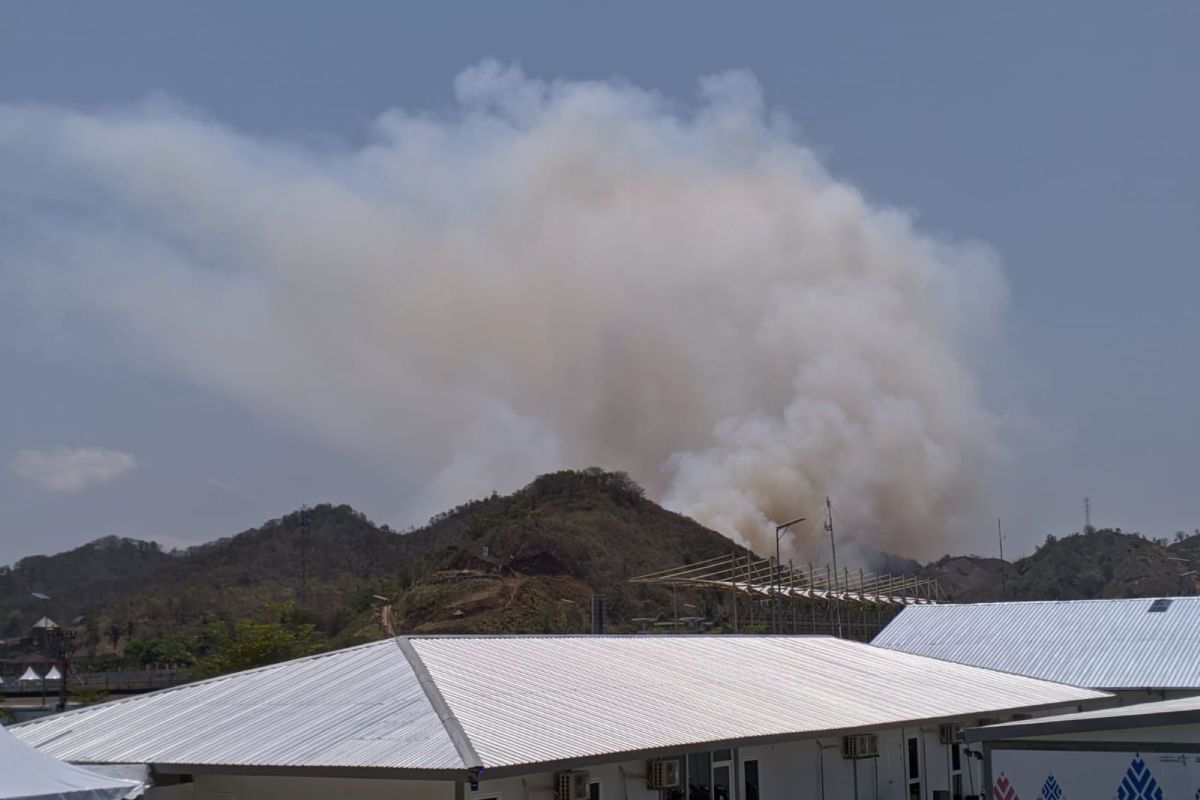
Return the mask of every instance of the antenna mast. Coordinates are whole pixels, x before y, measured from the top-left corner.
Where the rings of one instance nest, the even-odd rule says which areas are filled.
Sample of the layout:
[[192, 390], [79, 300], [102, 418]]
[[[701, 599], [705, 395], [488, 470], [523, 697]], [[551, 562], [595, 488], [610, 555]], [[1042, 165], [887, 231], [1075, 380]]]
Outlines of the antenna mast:
[[302, 505], [300, 512], [300, 561], [299, 604], [301, 608], [307, 608], [308, 592], [308, 579], [309, 575], [308, 562], [309, 538], [309, 511], [307, 505]]
[[1085, 496], [1083, 501], [1084, 517], [1084, 534], [1095, 532], [1091, 522], [1091, 507], [1090, 498]]
[[1001, 562], [1000, 568], [1002, 581], [1002, 596], [1006, 596], [1006, 574], [1003, 550], [1003, 546], [1004, 536], [1002, 532], [1001, 520], [998, 516], [997, 521], [997, 527], [999, 547], [999, 554]]

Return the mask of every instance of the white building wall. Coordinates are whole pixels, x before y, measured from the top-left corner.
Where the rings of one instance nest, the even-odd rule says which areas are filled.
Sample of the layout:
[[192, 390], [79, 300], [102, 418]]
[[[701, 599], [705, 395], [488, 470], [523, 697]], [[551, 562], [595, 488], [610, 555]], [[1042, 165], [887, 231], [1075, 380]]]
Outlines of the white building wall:
[[[600, 784], [600, 800], [659, 800], [659, 791], [646, 789], [646, 759], [583, 767], [589, 772], [589, 779]], [[481, 781], [478, 790], [473, 792], [468, 789], [463, 796], [468, 800], [555, 800], [554, 787], [555, 772], [544, 772], [525, 776]]]
[[[785, 798], [813, 798], [817, 800], [908, 800], [907, 738], [918, 738], [921, 800], [933, 800], [933, 791], [949, 790], [952, 784], [950, 746], [941, 744], [937, 726], [922, 729], [912, 728], [879, 732], [879, 758], [847, 760], [841, 756], [841, 737], [765, 746], [740, 748], [739, 765], [748, 759], [758, 759], [762, 793], [761, 800], [781, 800]], [[983, 794], [981, 761], [970, 759], [964, 752], [961, 761], [963, 794]]]
[[[330, 800], [344, 797], [348, 800], [455, 800], [455, 787], [453, 782], [415, 781], [388, 779], [360, 779], [198, 774], [194, 778], [192, 800]], [[181, 795], [162, 795], [174, 800]], [[147, 800], [156, 800], [153, 795]]]
[[[746, 800], [743, 790], [745, 761], [753, 759], [758, 761], [761, 800], [909, 800], [907, 739], [918, 737], [921, 792], [918, 800], [934, 800], [935, 791], [949, 791], [952, 785], [950, 747], [940, 742], [938, 725], [879, 731], [879, 758], [849, 760], [841, 756], [841, 737], [744, 747], [735, 750], [734, 793], [730, 800]], [[147, 800], [325, 800], [332, 797], [356, 800], [453, 800], [456, 788], [452, 782], [224, 775], [196, 775], [194, 784], [152, 790]], [[599, 785], [600, 800], [661, 800], [659, 791], [646, 789], [646, 761], [642, 759], [583, 767]], [[483, 780], [476, 791], [464, 788], [465, 800], [554, 800], [554, 772], [548, 771], [525, 776]], [[963, 795], [982, 794], [982, 763], [963, 754]]]
[[[735, 795], [729, 800], [744, 800], [743, 785], [745, 761], [758, 761], [761, 800], [908, 800], [907, 737], [918, 737], [921, 763], [921, 800], [934, 800], [934, 791], [951, 789], [949, 746], [940, 743], [937, 725], [922, 729], [912, 728], [879, 732], [880, 756], [876, 759], [847, 760], [841, 756], [841, 736], [740, 748], [736, 750]], [[600, 782], [600, 800], [659, 800], [659, 791], [646, 789], [646, 760], [587, 766], [591, 780]], [[528, 776], [481, 781], [478, 791], [464, 794], [470, 800], [554, 800], [554, 772], [545, 772]], [[963, 753], [962, 794], [982, 794], [982, 761], [970, 759]]]

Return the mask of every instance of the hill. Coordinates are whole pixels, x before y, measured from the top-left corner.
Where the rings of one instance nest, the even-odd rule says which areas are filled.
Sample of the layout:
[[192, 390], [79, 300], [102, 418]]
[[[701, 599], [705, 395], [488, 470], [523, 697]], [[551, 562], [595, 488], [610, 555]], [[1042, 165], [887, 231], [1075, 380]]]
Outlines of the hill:
[[[97, 669], [129, 663], [130, 652], [141, 662], [197, 660], [230, 646], [240, 621], [256, 627], [241, 631], [278, 643], [286, 639], [285, 653], [350, 643], [379, 636], [377, 595], [393, 599], [397, 624], [405, 631], [586, 631], [589, 601], [593, 591], [606, 595], [612, 619], [622, 620], [668, 607], [670, 595], [660, 588], [630, 586], [627, 578], [658, 565], [671, 566], [740, 550], [730, 540], [644, 498], [639, 487], [622, 474], [591, 469], [543, 475], [515, 494], [472, 501], [432, 518], [427, 526], [403, 534], [375, 524], [349, 506], [321, 505], [292, 513], [236, 535], [182, 551], [165, 552], [155, 543], [106, 538], [64, 553], [25, 559], [0, 573], [0, 607], [7, 610], [5, 638], [20, 636], [43, 613], [61, 622], [84, 617], [78, 626], [77, 649]], [[31, 596], [34, 591], [51, 596], [48, 602]]]
[[922, 570], [921, 575], [937, 579], [949, 599], [956, 602], [985, 602], [989, 601], [1142, 597], [1196, 594], [1198, 587], [1195, 572], [1200, 566], [1200, 537], [1185, 538], [1173, 545], [1118, 530], [1103, 529], [1059, 537], [1051, 536], [1031, 555], [1011, 563], [992, 558], [973, 556], [945, 557]]
[[[592, 469], [543, 475], [515, 494], [495, 499], [487, 511], [469, 510], [460, 536], [429, 554], [427, 562], [442, 569], [401, 596], [397, 605], [399, 629], [417, 632], [566, 632], [586, 630], [589, 623], [588, 602], [593, 591], [606, 597], [610, 618], [619, 624], [641, 615], [654, 615], [670, 607], [670, 592], [661, 588], [630, 585], [628, 579], [641, 573], [745, 550], [687, 517], [671, 512], [644, 498], [642, 490], [625, 475]], [[682, 602], [715, 602], [690, 595]]]
[[[542, 475], [514, 494], [475, 500], [438, 515], [422, 528], [401, 534], [376, 524], [349, 506], [328, 504], [302, 509], [230, 537], [182, 551], [165, 552], [157, 544], [109, 537], [57, 555], [30, 557], [0, 571], [0, 636], [9, 641], [0, 661], [32, 646], [19, 640], [42, 614], [74, 626], [76, 651], [85, 670], [160, 663], [195, 664], [196, 673], [214, 673], [380, 637], [383, 599], [396, 632], [583, 632], [589, 628], [589, 601], [594, 592], [606, 597], [611, 630], [636, 630], [636, 619], [672, 614], [705, 617], [720, 626], [731, 616], [724, 597], [628, 583], [633, 575], [745, 551], [723, 536], [654, 503], [625, 474], [591, 469]], [[1148, 596], [1196, 593], [1195, 572], [1200, 571], [1200, 535], [1169, 544], [1114, 529], [1048, 539], [1036, 552], [1013, 563], [973, 556], [948, 556], [923, 568], [894, 556], [879, 555], [890, 569], [937, 578], [949, 600], [963, 602], [1028, 599]]]

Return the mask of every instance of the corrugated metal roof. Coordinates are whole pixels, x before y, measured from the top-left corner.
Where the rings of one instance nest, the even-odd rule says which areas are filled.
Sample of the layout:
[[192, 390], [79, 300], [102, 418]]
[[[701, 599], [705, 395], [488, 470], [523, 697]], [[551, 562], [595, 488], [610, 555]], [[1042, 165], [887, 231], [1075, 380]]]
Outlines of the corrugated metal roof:
[[[812, 735], [1079, 702], [1103, 696], [1095, 692], [942, 662], [825, 637], [612, 636], [608, 637], [460, 637], [407, 639], [413, 662], [390, 640], [37, 720], [11, 729], [15, 735], [57, 757], [80, 762], [456, 770], [472, 766], [495, 768], [760, 737], [803, 738]], [[448, 731], [460, 728], [468, 743], [457, 749]], [[465, 763], [460, 753], [478, 753], [478, 764]]]
[[565, 638], [464, 638], [416, 639], [411, 642], [487, 767], [573, 759], [629, 751], [663, 749], [707, 742], [793, 735], [798, 738], [853, 729], [890, 727], [917, 720], [971, 716], [1011, 709], [1094, 699], [1097, 693], [906, 655], [829, 637], [616, 636]]
[[921, 606], [906, 607], [874, 640], [873, 645], [935, 658], [1075, 685], [1103, 689], [1200, 689], [1200, 597], [1178, 597], [1162, 612], [1150, 612], [1153, 599], [1084, 600]]
[[81, 762], [306, 767], [386, 767], [417, 769], [462, 769], [460, 758], [396, 642], [387, 640], [34, 720], [10, 730], [21, 739], [60, 759]]

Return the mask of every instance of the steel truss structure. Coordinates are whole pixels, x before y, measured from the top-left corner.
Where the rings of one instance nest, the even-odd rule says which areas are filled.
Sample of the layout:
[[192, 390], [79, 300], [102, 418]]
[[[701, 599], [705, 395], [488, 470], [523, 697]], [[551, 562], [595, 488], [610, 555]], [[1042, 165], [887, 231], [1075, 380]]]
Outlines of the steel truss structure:
[[[750, 554], [732, 553], [696, 563], [657, 571], [631, 578], [630, 583], [667, 586], [674, 592], [682, 589], [728, 593], [732, 602], [731, 621], [734, 632], [766, 630], [777, 633], [833, 634], [845, 638], [868, 640], [906, 605], [939, 603], [945, 598], [934, 579], [844, 570], [838, 575], [829, 566], [796, 568], [793, 564], [777, 564], [775, 559], [760, 559]], [[748, 604], [747, 615], [740, 608]]]

